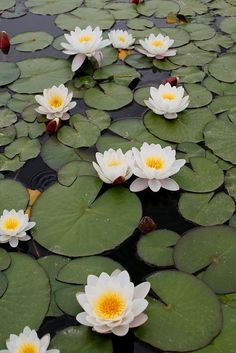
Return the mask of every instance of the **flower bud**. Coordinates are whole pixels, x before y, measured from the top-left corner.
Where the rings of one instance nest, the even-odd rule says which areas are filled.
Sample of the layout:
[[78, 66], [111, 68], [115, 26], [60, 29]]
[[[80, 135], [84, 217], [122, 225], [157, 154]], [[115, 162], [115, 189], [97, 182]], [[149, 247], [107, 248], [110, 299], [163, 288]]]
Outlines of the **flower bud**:
[[1, 31], [0, 34], [0, 48], [4, 54], [7, 54], [9, 52], [10, 46], [10, 40], [6, 32], [5, 31]]
[[141, 220], [138, 227], [141, 232], [145, 234], [155, 230], [157, 227], [156, 223], [153, 220], [153, 219], [148, 216], [144, 216]]
[[164, 84], [169, 83], [173, 88], [173, 86], [177, 86], [178, 80], [179, 82], [178, 78], [173, 76], [174, 77], [170, 76], [172, 77], [169, 77], [161, 82], [163, 83], [161, 84]]
[[59, 118], [56, 118], [50, 121], [49, 122], [46, 127], [46, 132], [50, 133], [48, 134], [53, 134], [57, 132], [61, 125], [61, 122]]

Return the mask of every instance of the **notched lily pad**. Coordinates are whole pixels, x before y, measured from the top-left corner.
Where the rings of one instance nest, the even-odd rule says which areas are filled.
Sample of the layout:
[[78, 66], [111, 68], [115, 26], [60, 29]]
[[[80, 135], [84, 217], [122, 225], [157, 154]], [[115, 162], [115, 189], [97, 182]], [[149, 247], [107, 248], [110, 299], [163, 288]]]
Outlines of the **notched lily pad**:
[[39, 0], [41, 1], [35, 0], [26, 0], [25, 4], [30, 10], [33, 13], [44, 15], [53, 15], [67, 12], [72, 10], [78, 7], [82, 4], [83, 0], [72, 0], [68, 1], [60, 0], [49, 0], [51, 1], [45, 0]]
[[20, 75], [20, 70], [18, 66], [14, 63], [6, 62], [0, 62], [0, 86], [3, 86], [8, 84], [16, 80]]
[[19, 156], [20, 161], [26, 161], [33, 158], [37, 157], [40, 152], [40, 150], [41, 146], [39, 141], [35, 139], [36, 140], [33, 140], [27, 137], [20, 137], [14, 141], [9, 145], [6, 147], [4, 152], [5, 156], [11, 159], [15, 157], [15, 156]]
[[21, 209], [25, 209], [27, 205], [29, 200], [29, 196], [27, 191], [25, 187], [20, 183], [14, 180], [8, 179], [3, 179], [5, 180], [0, 180], [0, 192], [1, 196], [0, 201], [0, 215], [2, 214], [4, 209], [10, 210], [13, 209], [17, 210], [17, 211]]
[[9, 109], [5, 108], [7, 109], [1, 109], [0, 112], [0, 128], [8, 127], [9, 126], [13, 124], [17, 121], [17, 117], [16, 114]]
[[53, 36], [50, 34], [46, 32], [42, 32], [38, 31], [40, 32], [26, 32], [18, 34], [11, 38], [11, 43], [12, 45], [16, 45], [16, 50], [21, 51], [29, 52], [33, 52], [37, 50], [43, 49], [50, 45], [51, 44], [53, 40]]
[[77, 178], [84, 175], [96, 176], [97, 174], [94, 168], [90, 162], [84, 161], [73, 161], [69, 163], [64, 165], [58, 172], [58, 179], [59, 183], [65, 186], [69, 186], [72, 185]]

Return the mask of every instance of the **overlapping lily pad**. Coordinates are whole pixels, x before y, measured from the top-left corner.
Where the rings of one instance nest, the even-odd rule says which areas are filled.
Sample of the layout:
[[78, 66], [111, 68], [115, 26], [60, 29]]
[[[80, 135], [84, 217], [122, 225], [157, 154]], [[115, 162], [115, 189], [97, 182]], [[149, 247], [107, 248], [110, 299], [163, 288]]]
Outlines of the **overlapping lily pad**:
[[8, 252], [5, 250], [1, 248], [0, 249], [0, 271], [2, 271], [8, 268], [11, 262], [11, 258]]
[[35, 139], [33, 140], [27, 137], [20, 137], [14, 141], [9, 145], [5, 148], [5, 156], [11, 159], [18, 155], [21, 162], [22, 161], [26, 161], [33, 158], [37, 157], [40, 152], [40, 146], [41, 146], [39, 141]]
[[177, 3], [174, 1], [166, 0], [168, 1], [162, 0], [158, 1], [158, 3], [154, 0], [148, 0], [150, 1], [146, 1], [138, 6], [138, 12], [142, 15], [146, 16], [150, 16], [154, 15], [157, 17], [166, 17], [170, 12], [174, 12], [175, 13], [179, 11], [179, 7]]
[[28, 203], [29, 196], [27, 191], [24, 186], [20, 183], [16, 181], [8, 179], [5, 179], [0, 181], [0, 191], [1, 195], [0, 202], [0, 215], [1, 215], [4, 209], [10, 210], [13, 209], [17, 210], [17, 211], [21, 209], [25, 209]]
[[51, 1], [45, 0], [39, 0], [41, 1], [33, 0], [27, 0], [25, 4], [30, 10], [33, 13], [45, 15], [53, 15], [62, 13], [70, 11], [78, 7], [82, 4], [82, 0], [72, 0], [68, 1], [60, 0], [49, 0]]
[[182, 65], [184, 61], [184, 66], [199, 66], [204, 65], [208, 63], [213, 59], [216, 57], [215, 53], [208, 52], [197, 47], [192, 43], [191, 43], [178, 49], [177, 55], [169, 59], [172, 63], [180, 65]]
[[40, 32], [27, 32], [18, 34], [11, 38], [11, 43], [12, 45], [16, 45], [16, 50], [21, 51], [31, 52], [45, 48], [51, 44], [53, 40], [53, 36], [46, 32], [42, 32], [38, 31]]
[[20, 70], [16, 64], [14, 63], [4, 62], [0, 62], [0, 85], [3, 86], [8, 84], [16, 80], [20, 75]]
[[234, 68], [234, 67], [236, 56], [235, 54], [226, 54], [222, 56], [214, 59], [209, 65], [209, 71], [212, 76], [218, 80], [231, 83], [231, 82], [235, 82], [236, 78], [236, 74]]
[[5, 108], [7, 109], [4, 109], [0, 110], [0, 128], [8, 127], [9, 126], [13, 124], [17, 121], [17, 117], [16, 114], [9, 109]]

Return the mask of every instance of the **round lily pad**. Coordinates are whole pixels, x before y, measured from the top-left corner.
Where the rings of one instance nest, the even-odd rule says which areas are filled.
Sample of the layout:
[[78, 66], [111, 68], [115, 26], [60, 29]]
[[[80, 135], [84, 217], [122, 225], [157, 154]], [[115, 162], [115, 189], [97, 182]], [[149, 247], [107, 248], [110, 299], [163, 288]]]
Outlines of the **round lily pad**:
[[201, 279], [217, 293], [229, 293], [236, 290], [236, 274], [234, 270], [236, 265], [236, 229], [226, 226], [215, 226], [213, 227], [203, 227], [195, 228], [187, 232], [178, 242], [174, 250], [174, 260], [177, 268], [182, 271], [190, 273], [195, 273], [204, 270]]
[[221, 51], [221, 47], [226, 49], [231, 47], [233, 44], [233, 40], [228, 36], [226, 36], [218, 33], [212, 38], [207, 40], [201, 41], [203, 40], [195, 41], [195, 45], [196, 45], [200, 48], [207, 51], [214, 51], [220, 53]]
[[72, 161], [60, 168], [58, 172], [58, 179], [59, 183], [63, 185], [68, 186], [72, 185], [74, 182], [79, 176], [86, 175], [96, 176], [97, 174], [92, 164], [92, 163], [85, 161]]
[[209, 90], [214, 93], [221, 96], [224, 95], [236, 95], [236, 85], [232, 83], [229, 83], [221, 82], [217, 80], [212, 77], [207, 77], [203, 82], [204, 86]]
[[5, 250], [1, 248], [0, 249], [0, 271], [2, 271], [8, 268], [11, 262], [11, 258], [9, 253]]
[[183, 27], [188, 32], [190, 33], [191, 40], [200, 40], [200, 41], [209, 39], [215, 36], [215, 30], [211, 27], [209, 25], [196, 23], [189, 23]]
[[150, 299], [147, 311], [148, 319], [146, 323], [136, 330], [136, 334], [139, 339], [159, 349], [164, 350], [183, 352], [197, 349], [206, 345], [218, 334], [222, 326], [222, 317], [220, 304], [216, 296], [207, 285], [193, 276], [188, 274], [176, 271], [163, 271], [153, 275], [148, 278], [155, 293], [162, 301]]
[[177, 13], [179, 11], [179, 7], [177, 3], [173, 1], [167, 0], [159, 0], [158, 3], [154, 0], [150, 0], [144, 2], [139, 5], [137, 9], [140, 14], [146, 16], [151, 16], [155, 14], [156, 17], [165, 17], [171, 12]]
[[51, 1], [45, 0], [39, 0], [41, 1], [33, 0], [26, 0], [25, 4], [30, 10], [33, 13], [44, 15], [53, 15], [62, 13], [70, 11], [78, 7], [82, 4], [82, 0], [72, 0], [68, 1], [60, 0], [49, 0]]
[[72, 260], [61, 269], [58, 274], [57, 279], [60, 281], [73, 284], [87, 284], [87, 277], [92, 274], [98, 276], [103, 272], [110, 274], [117, 269], [122, 269], [121, 265], [115, 261], [109, 258], [100, 256], [94, 256], [90, 257], [86, 257]]
[[236, 198], [236, 169], [235, 167], [228, 170], [225, 176], [225, 186], [230, 196], [232, 196], [235, 200]]
[[193, 16], [197, 14], [203, 14], [207, 12], [208, 10], [207, 6], [203, 3], [198, 1], [199, 0], [188, 0], [188, 2], [180, 0], [176, 0], [180, 7], [180, 14], [182, 14], [186, 16], [189, 15], [189, 16]]
[[180, 188], [187, 191], [198, 192], [208, 192], [212, 191], [216, 189], [223, 184], [224, 180], [224, 174], [223, 172], [216, 163], [206, 158], [198, 157], [193, 157], [195, 158], [190, 158], [191, 168], [187, 166], [182, 167], [180, 171], [173, 177], [175, 181], [179, 184]]
[[25, 209], [26, 208], [28, 203], [29, 197], [28, 193], [25, 187], [20, 183], [14, 180], [8, 179], [3, 179], [5, 180], [0, 180], [0, 192], [1, 196], [0, 201], [0, 215], [2, 214], [4, 209], [5, 209], [9, 210], [14, 209], [17, 211], [21, 209]]
[[3, 11], [12, 7], [16, 4], [16, 0], [1, 0], [0, 5], [0, 11]]
[[200, 84], [188, 83], [187, 82], [184, 86], [185, 89], [190, 98], [190, 103], [188, 107], [189, 108], [197, 108], [202, 107], [207, 105], [211, 102], [213, 97], [212, 96], [211, 92], [210, 92], [204, 87]]
[[78, 351], [81, 353], [88, 353], [88, 348], [90, 352], [97, 353], [112, 353], [113, 351], [112, 344], [110, 338], [95, 333], [91, 331], [91, 329], [85, 326], [76, 326], [74, 327], [70, 327], [65, 329], [57, 334], [51, 341], [50, 348], [54, 349], [58, 349], [62, 353], [67, 353], [69, 347], [70, 353], [78, 353]]
[[226, 111], [234, 111], [236, 107], [235, 97], [232, 95], [225, 95], [227, 96], [223, 96], [215, 97], [215, 98], [209, 106], [209, 108], [213, 113], [217, 114], [222, 113]]
[[174, 264], [173, 257], [173, 247], [176, 243], [180, 237], [177, 233], [166, 229], [162, 229], [160, 230], [154, 231], [142, 237], [138, 243], [138, 248], [137, 248], [139, 256], [146, 262], [158, 266], [171, 266]]
[[112, 79], [116, 83], [122, 85], [128, 86], [134, 79], [139, 78], [142, 76], [135, 69], [125, 65], [118, 65], [112, 64], [114, 65], [108, 65], [104, 67], [97, 69], [94, 73], [93, 78], [96, 80], [101, 80]]
[[127, 56], [124, 61], [129, 65], [137, 69], [141, 69], [152, 68], [153, 64], [152, 63], [152, 59], [144, 56], [140, 54], [133, 54]]
[[189, 109], [183, 112], [178, 113], [178, 119], [170, 120], [166, 119], [162, 116], [157, 115], [150, 111], [144, 116], [144, 123], [147, 128], [151, 133], [160, 138], [164, 140], [181, 143], [182, 142], [199, 142], [203, 140], [203, 130], [207, 123], [215, 119], [214, 115], [206, 108], [201, 108], [199, 109]]
[[225, 82], [234, 82], [236, 79], [236, 73], [234, 69], [235, 62], [236, 56], [235, 54], [226, 54], [213, 60], [209, 65], [209, 70], [210, 74], [218, 80]]
[[[118, 245], [130, 236], [138, 224], [141, 214], [141, 209], [140, 202], [136, 195], [123, 188], [114, 188], [108, 191], [96, 200], [96, 198], [101, 188], [101, 181], [94, 177], [81, 176], [68, 188], [59, 184], [55, 184], [44, 192], [34, 205], [32, 213], [32, 217], [36, 222], [37, 226], [34, 229], [34, 236], [35, 240], [48, 249], [58, 254], [73, 256], [79, 256], [96, 254], [112, 248]], [[48, 214], [50, 214], [50, 224], [48, 221]], [[122, 204], [122, 212], [119, 211]], [[97, 236], [93, 237], [95, 231]], [[63, 207], [66, 203], [67, 207]]]
[[8, 106], [9, 108], [14, 111], [20, 113], [27, 107], [35, 103], [35, 98], [33, 95], [19, 94], [14, 94], [10, 100], [9, 99]]
[[135, 102], [143, 106], [146, 106], [146, 103], [145, 105], [144, 100], [148, 100], [148, 99], [150, 96], [150, 90], [151, 86], [146, 86], [148, 87], [142, 87], [135, 90], [134, 94], [134, 98]]
[[0, 324], [1, 328], [0, 335], [0, 345], [1, 347], [5, 346], [6, 339], [13, 333], [18, 334], [22, 331], [26, 324], [33, 328], [38, 329], [44, 318], [48, 308], [50, 297], [50, 288], [48, 278], [41, 266], [29, 256], [19, 253], [11, 253], [11, 266], [3, 273], [6, 275], [8, 282], [8, 287], [5, 293], [0, 299]]
[[8, 282], [7, 278], [3, 272], [0, 272], [0, 299], [6, 291], [8, 286]]
[[178, 158], [183, 158], [187, 161], [185, 162], [189, 162], [190, 158], [195, 157], [205, 157], [205, 151], [202, 147], [197, 144], [190, 142], [186, 142], [178, 145], [177, 150], [177, 154]]
[[139, 15], [136, 10], [137, 6], [135, 6], [135, 4], [130, 3], [119, 2], [115, 3], [108, 3], [108, 4], [104, 6], [104, 9], [108, 10], [114, 17], [117, 20], [133, 19]]
[[212, 225], [222, 224], [229, 220], [233, 214], [235, 210], [235, 204], [231, 197], [223, 192], [215, 193], [215, 196], [213, 192], [211, 193], [202, 194], [186, 193], [182, 194], [179, 201], [179, 210], [183, 217], [197, 224], [205, 226]]
[[147, 19], [143, 18], [134, 18], [136, 19], [131, 19], [128, 21], [127, 22], [127, 27], [131, 29], [138, 30], [143, 30], [147, 28], [152, 28], [153, 26], [153, 22]]
[[11, 97], [11, 95], [7, 92], [0, 92], [0, 107], [5, 106], [8, 102]]
[[79, 313], [83, 311], [76, 298], [76, 294], [79, 292], [84, 292], [84, 286], [74, 285], [67, 285], [66, 287], [56, 290], [54, 294], [55, 298], [55, 302], [58, 308], [60, 308], [61, 313], [65, 313], [71, 316], [75, 316]]
[[11, 159], [7, 158], [5, 155], [1, 154], [0, 155], [0, 171], [11, 171], [13, 172], [19, 169], [23, 166], [25, 162], [20, 161], [19, 157], [17, 156]]
[[16, 64], [14, 63], [4, 62], [0, 62], [0, 86], [3, 86], [8, 84], [16, 80], [20, 75], [20, 70]]
[[14, 126], [8, 126], [10, 127], [1, 128], [0, 131], [0, 146], [4, 146], [12, 142], [14, 139], [16, 135], [16, 130]]
[[190, 43], [178, 49], [177, 54], [177, 55], [172, 57], [169, 59], [172, 63], [176, 64], [181, 65], [190, 66], [199, 66], [204, 65], [210, 62], [217, 55], [214, 53], [208, 52], [204, 50], [200, 49], [194, 45], [195, 44]]
[[18, 34], [11, 38], [11, 43], [12, 45], [16, 45], [16, 50], [21, 51], [29, 52], [33, 52], [37, 50], [43, 49], [50, 45], [51, 44], [53, 40], [53, 36], [50, 34], [46, 32], [42, 32], [38, 31], [40, 32], [26, 32]]
[[17, 117], [15, 113], [10, 110], [10, 109], [7, 108], [5, 109], [0, 110], [0, 128], [7, 127], [13, 124], [17, 121]]
[[[180, 82], [188, 83], [192, 83], [201, 82], [205, 76], [205, 73], [202, 71], [197, 67], [193, 66], [188, 66], [190, 67], [181, 67], [176, 69], [171, 72], [172, 76], [175, 76], [179, 78]], [[193, 97], [191, 97], [191, 101]]]
[[5, 156], [12, 159], [14, 157], [18, 155], [21, 162], [22, 161], [26, 161], [33, 158], [37, 157], [40, 152], [41, 145], [39, 141], [35, 139], [36, 140], [33, 140], [27, 137], [20, 137], [14, 141], [9, 145], [5, 148]]

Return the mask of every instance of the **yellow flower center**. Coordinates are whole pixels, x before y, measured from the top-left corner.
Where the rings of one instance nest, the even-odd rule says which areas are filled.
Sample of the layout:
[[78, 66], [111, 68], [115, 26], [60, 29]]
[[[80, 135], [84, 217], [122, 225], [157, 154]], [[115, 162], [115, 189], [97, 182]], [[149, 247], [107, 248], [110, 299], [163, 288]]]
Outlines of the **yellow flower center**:
[[152, 46], [157, 47], [163, 46], [164, 42], [163, 40], [156, 40], [152, 41], [151, 45], [152, 43]]
[[123, 35], [119, 35], [118, 37], [119, 41], [123, 42], [124, 44], [126, 41], [125, 36]]
[[112, 159], [107, 162], [107, 166], [110, 167], [118, 166], [122, 164], [120, 160], [114, 159]]
[[91, 41], [92, 37], [91, 35], [81, 35], [79, 38], [79, 42], [82, 43], [88, 42]]
[[63, 98], [62, 100], [61, 96], [57, 95], [53, 96], [49, 99], [49, 105], [54, 108], [56, 108], [60, 107], [63, 103]]
[[124, 312], [125, 308], [125, 301], [122, 295], [118, 292], [111, 291], [107, 291], [99, 296], [95, 303], [95, 311], [97, 316], [102, 319], [107, 320], [113, 320], [117, 318]]
[[166, 92], [162, 94], [161, 93], [161, 97], [165, 99], [170, 100], [176, 99], [176, 94], [175, 94], [171, 92]]
[[3, 224], [3, 228], [8, 231], [8, 230], [12, 231], [10, 230], [15, 230], [19, 227], [20, 223], [19, 219], [18, 218], [10, 217], [12, 218], [7, 218]]
[[162, 158], [156, 157], [147, 157], [145, 160], [145, 164], [150, 168], [152, 168], [158, 170], [163, 168], [165, 164], [164, 160]]
[[38, 353], [38, 347], [33, 343], [23, 343], [18, 350], [17, 353]]

